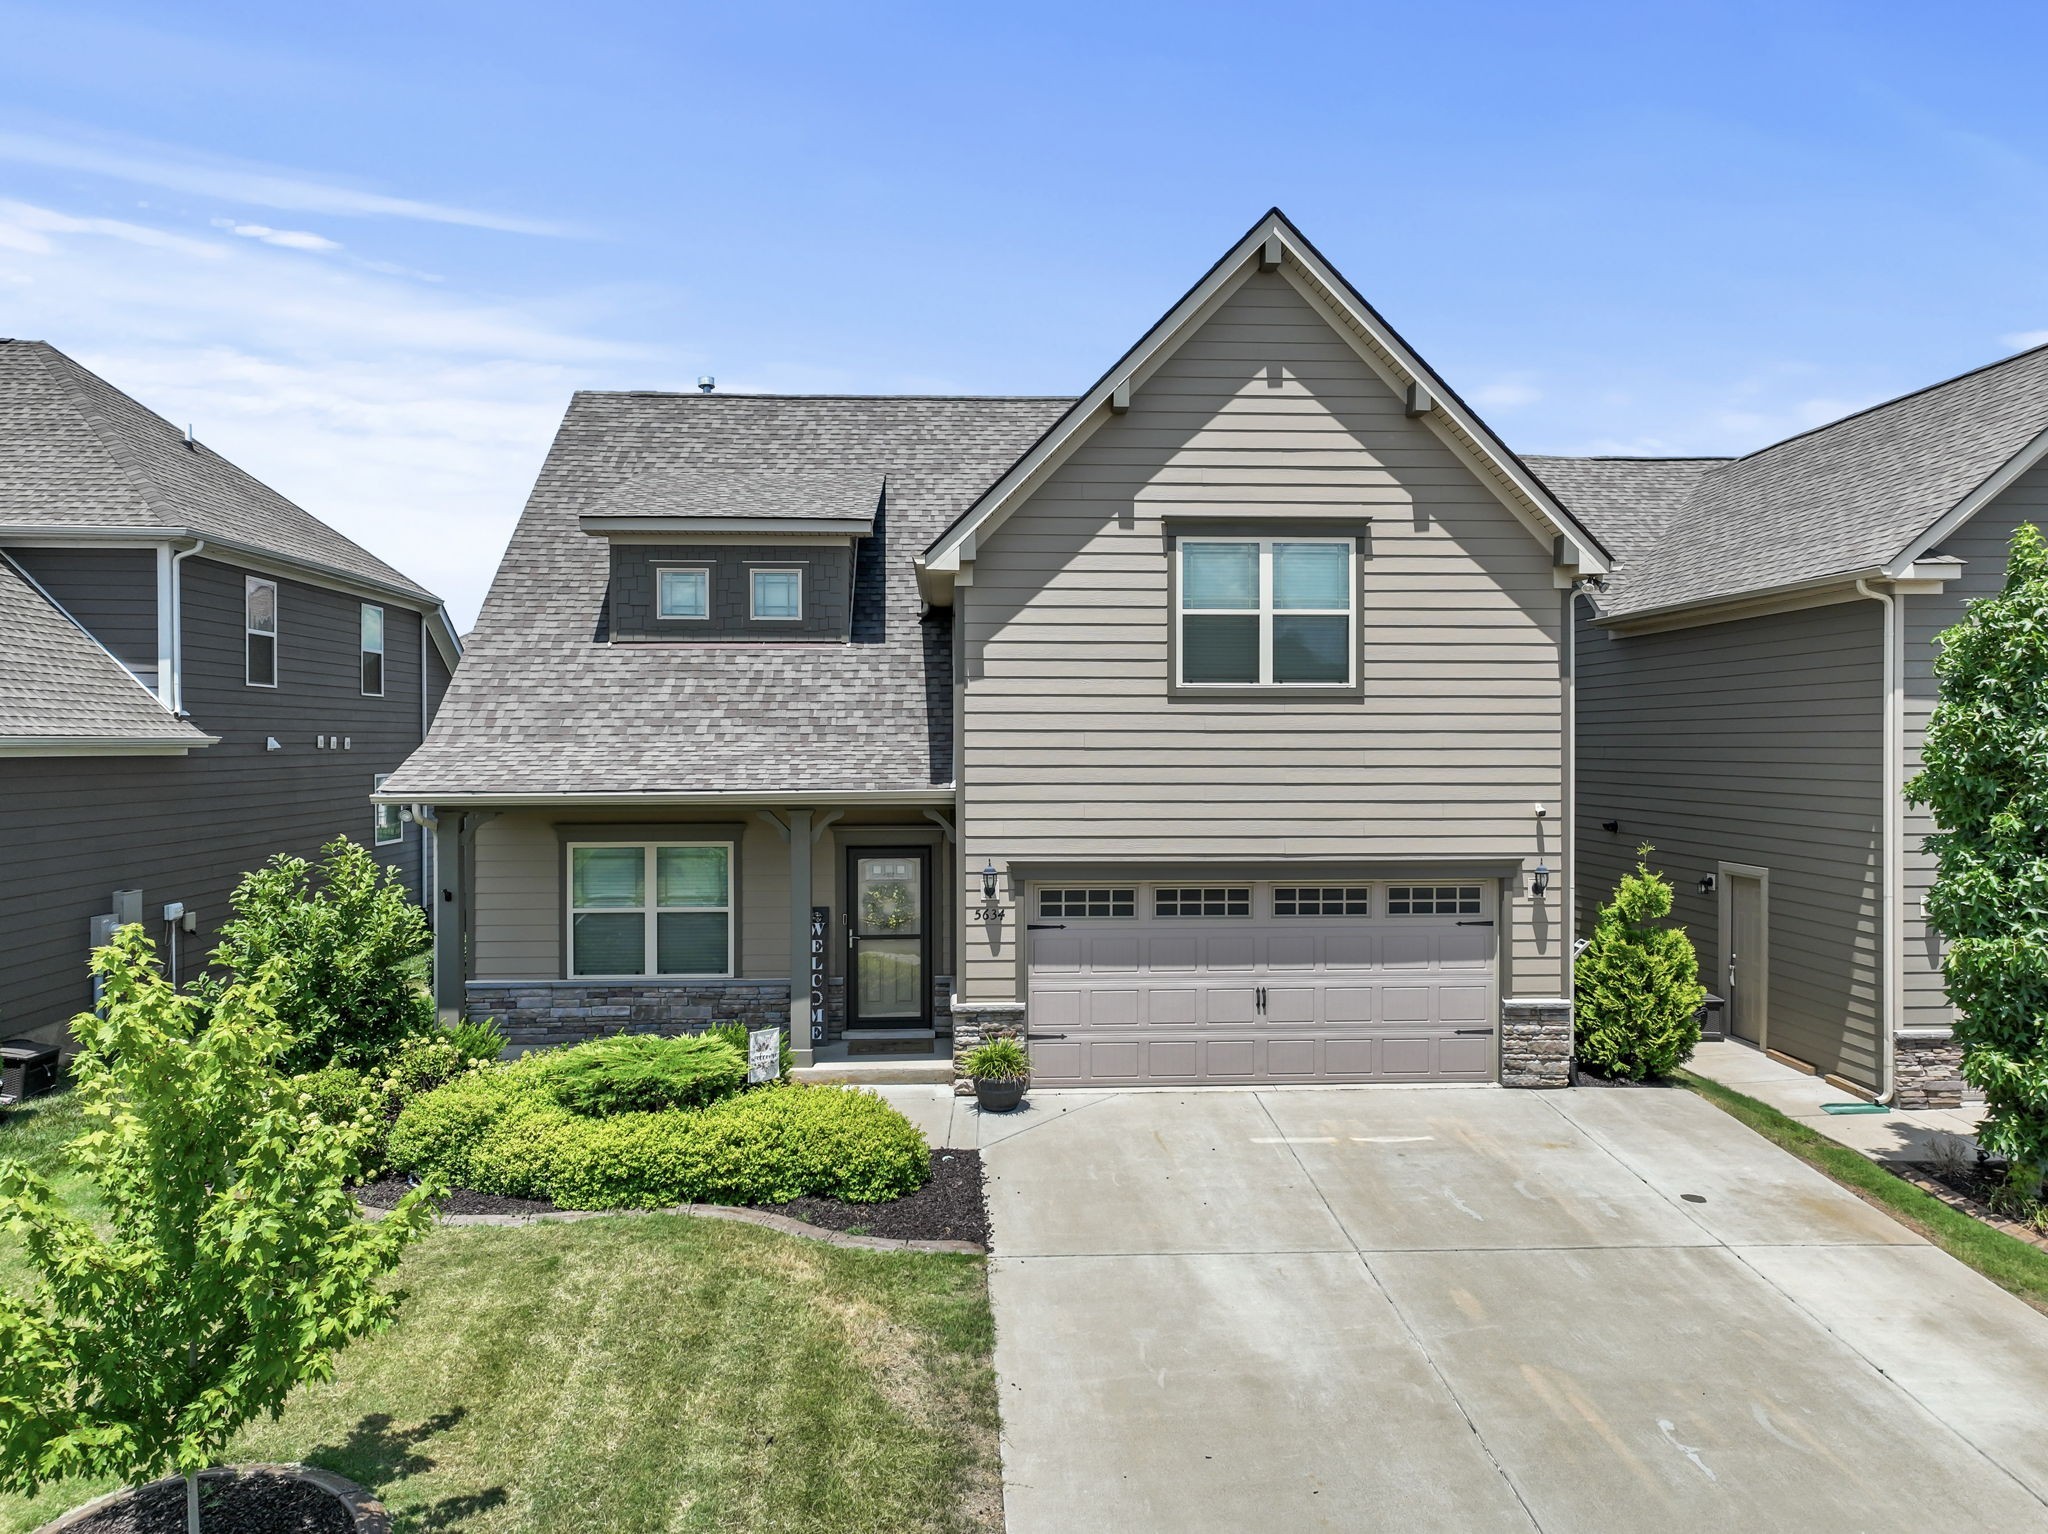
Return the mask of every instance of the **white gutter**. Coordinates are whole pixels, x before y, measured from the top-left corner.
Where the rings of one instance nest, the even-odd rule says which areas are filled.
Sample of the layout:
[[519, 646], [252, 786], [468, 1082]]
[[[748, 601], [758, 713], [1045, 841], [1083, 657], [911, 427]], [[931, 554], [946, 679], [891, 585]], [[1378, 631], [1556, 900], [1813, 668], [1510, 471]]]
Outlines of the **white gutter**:
[[1861, 576], [1855, 581], [1858, 594], [1883, 605], [1884, 686], [1883, 807], [1881, 826], [1882, 870], [1881, 928], [1883, 935], [1880, 1030], [1881, 1064], [1877, 1102], [1889, 1104], [1898, 1089], [1895, 1077], [1896, 1031], [1903, 1019], [1904, 761], [1904, 712], [1902, 626], [1898, 596], [1873, 590]]
[[[476, 794], [435, 792], [431, 800], [438, 808], [450, 810], [588, 807], [649, 808], [702, 807], [742, 808], [784, 806], [811, 807], [824, 803], [889, 806], [952, 805], [954, 794], [948, 785], [919, 790], [843, 790], [824, 787], [806, 792], [705, 791], [695, 792], [490, 793]], [[418, 801], [421, 789], [405, 788], [398, 791], [375, 791], [370, 797], [376, 803], [412, 804]]]
[[165, 593], [168, 597], [171, 671], [167, 682], [160, 678], [160, 690], [167, 690], [166, 705], [176, 716], [185, 717], [182, 690], [182, 562], [206, 547], [206, 540], [200, 538], [189, 548], [173, 553], [168, 560], [168, 573]]

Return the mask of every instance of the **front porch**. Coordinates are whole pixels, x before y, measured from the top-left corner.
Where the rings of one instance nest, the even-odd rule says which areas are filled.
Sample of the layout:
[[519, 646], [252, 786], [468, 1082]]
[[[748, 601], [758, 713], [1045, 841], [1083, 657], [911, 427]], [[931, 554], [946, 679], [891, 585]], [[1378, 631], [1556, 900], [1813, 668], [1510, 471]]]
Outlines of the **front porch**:
[[723, 1023], [788, 1027], [799, 1067], [812, 1067], [821, 1051], [854, 1059], [945, 1058], [952, 1031], [957, 873], [950, 799], [927, 795], [931, 802], [677, 805], [440, 807], [435, 824], [442, 876], [436, 939], [436, 996], [443, 1015], [497, 1021], [516, 1050], [572, 1044], [622, 1031], [685, 1034]]

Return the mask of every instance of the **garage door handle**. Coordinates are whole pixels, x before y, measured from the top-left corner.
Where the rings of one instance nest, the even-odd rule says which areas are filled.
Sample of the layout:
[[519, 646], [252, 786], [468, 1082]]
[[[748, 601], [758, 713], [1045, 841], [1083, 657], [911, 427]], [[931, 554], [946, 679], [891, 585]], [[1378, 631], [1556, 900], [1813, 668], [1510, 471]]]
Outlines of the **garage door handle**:
[[1454, 1034], [1458, 1036], [1491, 1036], [1495, 1031], [1490, 1027], [1483, 1028], [1462, 1028], [1454, 1029]]
[[1064, 930], [1065, 923], [1027, 923], [1027, 930]]
[[1455, 924], [1461, 927], [1476, 926], [1484, 926], [1489, 927], [1495, 924], [1492, 918], [1481, 920], [1460, 920]]
[[1040, 1040], [1064, 1040], [1068, 1036], [1063, 1033], [1027, 1032], [1026, 1037], [1027, 1041]]

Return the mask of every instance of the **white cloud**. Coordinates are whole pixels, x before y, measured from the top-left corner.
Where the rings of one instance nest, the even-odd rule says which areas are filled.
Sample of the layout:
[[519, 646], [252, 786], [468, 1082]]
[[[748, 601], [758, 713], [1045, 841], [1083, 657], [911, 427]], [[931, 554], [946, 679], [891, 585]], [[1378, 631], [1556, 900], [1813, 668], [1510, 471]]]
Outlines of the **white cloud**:
[[26, 133], [0, 132], [0, 160], [104, 176], [165, 189], [268, 208], [351, 217], [389, 217], [534, 235], [567, 235], [577, 232], [560, 223], [481, 211], [398, 197], [332, 183], [298, 171], [194, 156], [184, 151], [149, 144], [118, 150]]
[[1532, 404], [1543, 398], [1542, 391], [1525, 382], [1510, 379], [1482, 385], [1470, 392], [1469, 399], [1478, 406], [1499, 409], [1511, 409]]
[[342, 248], [339, 242], [311, 232], [275, 229], [261, 224], [243, 223], [228, 219], [214, 219], [213, 225], [227, 230], [237, 236], [253, 239], [275, 246], [312, 252], [331, 252]]
[[2048, 330], [2031, 330], [2009, 334], [2001, 338], [2003, 344], [2013, 350], [2018, 351], [2031, 349], [2048, 343]]
[[253, 236], [201, 238], [15, 202], [0, 202], [0, 288], [8, 292], [7, 330], [49, 340], [169, 419], [191, 424], [209, 445], [447, 599], [460, 626], [470, 623], [572, 390], [630, 384], [654, 371], [643, 350], [594, 336], [570, 305], [495, 303], [342, 264], [305, 261], [302, 249]]

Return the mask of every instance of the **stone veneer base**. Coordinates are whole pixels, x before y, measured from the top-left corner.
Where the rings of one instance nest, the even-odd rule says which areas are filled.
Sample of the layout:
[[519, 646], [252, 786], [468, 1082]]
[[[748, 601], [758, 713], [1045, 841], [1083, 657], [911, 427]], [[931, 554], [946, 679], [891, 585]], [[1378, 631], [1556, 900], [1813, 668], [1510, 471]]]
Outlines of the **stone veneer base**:
[[471, 982], [466, 986], [464, 1016], [472, 1021], [496, 1020], [512, 1047], [522, 1050], [576, 1044], [622, 1032], [680, 1035], [701, 1032], [716, 1024], [738, 1021], [752, 1028], [789, 1026], [790, 990], [787, 980], [728, 980], [683, 982], [639, 981], [527, 981]]
[[1965, 1085], [1961, 1071], [1962, 1048], [1949, 1038], [1919, 1038], [1902, 1036], [1895, 1039], [1893, 1107], [1910, 1110], [1959, 1108], [1963, 1105]]
[[984, 1041], [1001, 1038], [1024, 1039], [1027, 1029], [1027, 1009], [1025, 1004], [1016, 1002], [972, 1002], [956, 995], [951, 998], [952, 1046], [955, 1073], [954, 1092], [956, 1096], [973, 1096], [974, 1083], [961, 1072], [959, 1063], [965, 1055]]
[[1502, 1002], [1500, 1080], [1503, 1087], [1544, 1089], [1570, 1086], [1574, 1046], [1573, 1003], [1568, 999], [1511, 998]]

